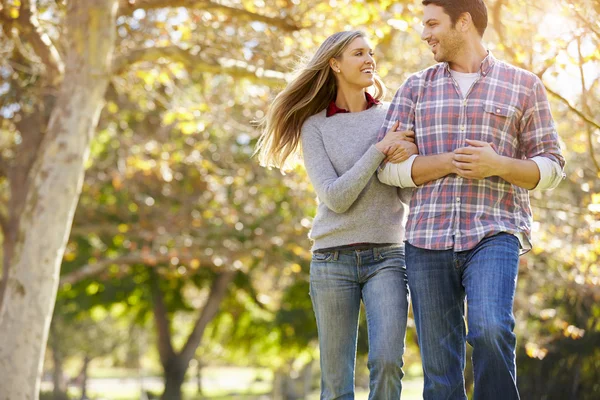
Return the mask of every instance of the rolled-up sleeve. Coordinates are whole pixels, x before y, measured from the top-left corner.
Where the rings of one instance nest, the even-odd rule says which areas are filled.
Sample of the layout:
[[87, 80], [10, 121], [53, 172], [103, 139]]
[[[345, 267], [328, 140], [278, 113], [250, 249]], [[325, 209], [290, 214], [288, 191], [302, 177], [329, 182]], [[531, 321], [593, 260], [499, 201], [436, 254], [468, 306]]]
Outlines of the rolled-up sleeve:
[[412, 166], [417, 155], [412, 155], [406, 160], [400, 163], [395, 164], [391, 163], [387, 163], [379, 168], [377, 174], [380, 181], [385, 184], [402, 188], [412, 188], [417, 187], [412, 178]]
[[565, 161], [561, 151], [559, 138], [550, 108], [546, 93], [542, 82], [537, 78], [528, 99], [527, 104], [523, 117], [519, 139], [522, 146], [522, 154], [526, 158], [536, 162], [540, 172], [540, 179], [534, 190], [546, 190], [555, 188], [565, 177], [564, 171]]
[[557, 162], [549, 158], [545, 157], [537, 156], [530, 159], [536, 163], [540, 172], [540, 179], [537, 185], [533, 190], [547, 190], [554, 189], [564, 178], [564, 174], [561, 165]]

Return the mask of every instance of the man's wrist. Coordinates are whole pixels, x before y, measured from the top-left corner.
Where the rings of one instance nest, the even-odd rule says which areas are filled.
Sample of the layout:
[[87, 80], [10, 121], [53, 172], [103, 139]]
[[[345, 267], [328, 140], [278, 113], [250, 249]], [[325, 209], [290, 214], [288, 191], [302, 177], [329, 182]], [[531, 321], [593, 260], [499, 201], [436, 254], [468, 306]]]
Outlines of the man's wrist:
[[453, 162], [454, 162], [454, 153], [452, 152], [447, 152], [449, 153], [444, 153], [443, 158], [444, 156], [444, 163], [442, 164], [444, 167], [445, 176], [450, 175], [448, 174], [456, 173], [456, 168]]
[[509, 157], [498, 155], [498, 160], [494, 169], [494, 173], [490, 176], [498, 176], [504, 179], [509, 174], [510, 170], [510, 164], [512, 159]]

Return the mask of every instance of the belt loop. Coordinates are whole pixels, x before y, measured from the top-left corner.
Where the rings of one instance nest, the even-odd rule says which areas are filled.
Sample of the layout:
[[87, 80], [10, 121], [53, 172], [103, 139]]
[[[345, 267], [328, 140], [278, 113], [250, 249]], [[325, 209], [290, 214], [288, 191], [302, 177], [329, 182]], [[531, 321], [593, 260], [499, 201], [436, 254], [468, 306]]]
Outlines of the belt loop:
[[375, 260], [379, 260], [380, 256], [380, 248], [378, 247], [374, 247], [373, 250], [373, 256]]
[[333, 261], [337, 261], [339, 256], [339, 251], [337, 250], [335, 251], [334, 252], [333, 257]]

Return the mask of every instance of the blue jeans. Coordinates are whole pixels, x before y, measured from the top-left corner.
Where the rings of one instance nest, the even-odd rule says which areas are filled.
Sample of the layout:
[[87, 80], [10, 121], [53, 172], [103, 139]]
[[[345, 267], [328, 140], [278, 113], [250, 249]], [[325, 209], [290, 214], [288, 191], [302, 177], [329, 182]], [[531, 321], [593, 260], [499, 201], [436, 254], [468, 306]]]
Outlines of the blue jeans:
[[[476, 247], [468, 251], [456, 252], [449, 250], [438, 251], [422, 249], [406, 244], [407, 273], [423, 365], [425, 383], [423, 395], [424, 400], [466, 399], [463, 372], [465, 365], [465, 338], [473, 348], [474, 399], [488, 400], [499, 399], [506, 400], [519, 399], [516, 381], [514, 318], [512, 311], [517, 278], [519, 258], [519, 241], [513, 234], [502, 233], [483, 239]], [[466, 331], [464, 317], [464, 303], [465, 295], [467, 300], [467, 313], [468, 335]]]
[[370, 374], [370, 399], [400, 399], [405, 334], [406, 330], [408, 302], [408, 290], [403, 245], [394, 245], [367, 250], [345, 250], [313, 254], [310, 269], [310, 292], [317, 323], [320, 349], [321, 377], [321, 399], [354, 399], [354, 376], [360, 303], [362, 299], [365, 305], [369, 343], [368, 366]]

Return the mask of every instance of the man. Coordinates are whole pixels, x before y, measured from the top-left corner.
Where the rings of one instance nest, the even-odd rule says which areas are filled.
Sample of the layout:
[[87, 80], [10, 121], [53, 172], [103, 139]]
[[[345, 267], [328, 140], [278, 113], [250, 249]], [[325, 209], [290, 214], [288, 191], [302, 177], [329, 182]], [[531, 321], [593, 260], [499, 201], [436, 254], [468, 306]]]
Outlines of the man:
[[[396, 121], [400, 122], [399, 130], [414, 130], [419, 154], [400, 164], [387, 164], [377, 173], [381, 182], [402, 187], [416, 187], [412, 198], [406, 232], [406, 259], [409, 284], [423, 364], [425, 382], [424, 399], [466, 399], [463, 372], [465, 364], [465, 339], [473, 346], [474, 399], [519, 399], [516, 381], [514, 318], [512, 311], [520, 254], [530, 249], [531, 214], [528, 190], [554, 188], [563, 178], [564, 161], [543, 85], [536, 75], [495, 59], [482, 45], [482, 37], [487, 25], [487, 10], [482, 0], [425, 0], [422, 39], [428, 43], [438, 64], [412, 75], [397, 92], [380, 132], [380, 139]], [[464, 300], [466, 296], [468, 311], [468, 329], [464, 321]]]

